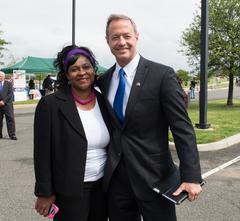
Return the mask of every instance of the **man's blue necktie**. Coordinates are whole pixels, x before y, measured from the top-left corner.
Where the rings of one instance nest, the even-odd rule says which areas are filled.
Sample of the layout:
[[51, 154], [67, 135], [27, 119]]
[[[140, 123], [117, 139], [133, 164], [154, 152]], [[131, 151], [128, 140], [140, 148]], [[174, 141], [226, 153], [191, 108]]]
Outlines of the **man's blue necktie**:
[[113, 106], [115, 112], [121, 123], [122, 123], [124, 118], [123, 113], [123, 103], [125, 88], [125, 82], [126, 80], [124, 75], [126, 75], [122, 67], [119, 71], [119, 83], [115, 96]]

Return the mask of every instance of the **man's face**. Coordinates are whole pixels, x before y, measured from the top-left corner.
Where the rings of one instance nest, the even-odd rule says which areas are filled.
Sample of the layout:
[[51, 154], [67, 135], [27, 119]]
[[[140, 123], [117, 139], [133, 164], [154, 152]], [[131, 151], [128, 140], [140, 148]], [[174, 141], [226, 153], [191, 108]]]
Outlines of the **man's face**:
[[134, 29], [132, 24], [129, 20], [119, 19], [117, 20], [113, 20], [110, 24], [108, 30], [108, 35], [106, 38], [111, 51], [116, 58], [116, 59], [120, 66], [124, 67], [126, 65], [133, 59], [136, 54], [136, 48], [139, 34], [134, 32]]

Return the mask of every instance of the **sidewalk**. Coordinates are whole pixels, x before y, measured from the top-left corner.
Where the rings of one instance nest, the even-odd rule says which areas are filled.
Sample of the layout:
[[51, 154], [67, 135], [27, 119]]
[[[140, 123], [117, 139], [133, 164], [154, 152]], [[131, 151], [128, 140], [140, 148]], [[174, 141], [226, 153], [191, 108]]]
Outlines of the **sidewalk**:
[[14, 105], [14, 109], [18, 109], [31, 108], [35, 108], [37, 104], [16, 104], [18, 105]]

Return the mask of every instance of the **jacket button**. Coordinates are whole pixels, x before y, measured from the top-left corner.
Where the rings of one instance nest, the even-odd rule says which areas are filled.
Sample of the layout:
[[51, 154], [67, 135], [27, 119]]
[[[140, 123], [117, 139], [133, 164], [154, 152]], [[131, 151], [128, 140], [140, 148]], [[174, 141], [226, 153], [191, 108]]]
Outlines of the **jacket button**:
[[120, 157], [121, 156], [121, 152], [117, 153], [118, 156]]

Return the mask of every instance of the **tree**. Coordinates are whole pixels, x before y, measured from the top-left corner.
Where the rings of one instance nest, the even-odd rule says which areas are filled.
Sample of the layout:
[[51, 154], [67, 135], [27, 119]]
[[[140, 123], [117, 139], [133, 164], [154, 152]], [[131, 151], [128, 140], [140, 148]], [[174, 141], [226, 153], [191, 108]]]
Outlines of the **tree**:
[[180, 69], [176, 71], [177, 76], [182, 80], [185, 86], [187, 86], [190, 79], [191, 78], [189, 72], [188, 72], [184, 70]]
[[[227, 104], [229, 106], [233, 106], [233, 96], [234, 76], [240, 72], [240, 39], [239, 35], [240, 25], [240, 0], [209, 0], [209, 62], [208, 66], [210, 75], [217, 72], [220, 72], [224, 75], [228, 76], [229, 80], [229, 84]], [[183, 54], [187, 56], [189, 64], [194, 66], [199, 71], [200, 61], [200, 26], [201, 19], [200, 14], [200, 10], [198, 10], [195, 15], [193, 21], [187, 29], [183, 32], [181, 40], [181, 45]]]
[[[10, 43], [6, 41], [0, 37], [0, 59], [4, 57], [3, 56], [3, 55], [2, 51], [6, 49], [5, 48], [4, 46]], [[3, 65], [5, 63], [0, 60], [0, 65]], [[0, 34], [1, 36], [3, 32], [0, 30]]]

